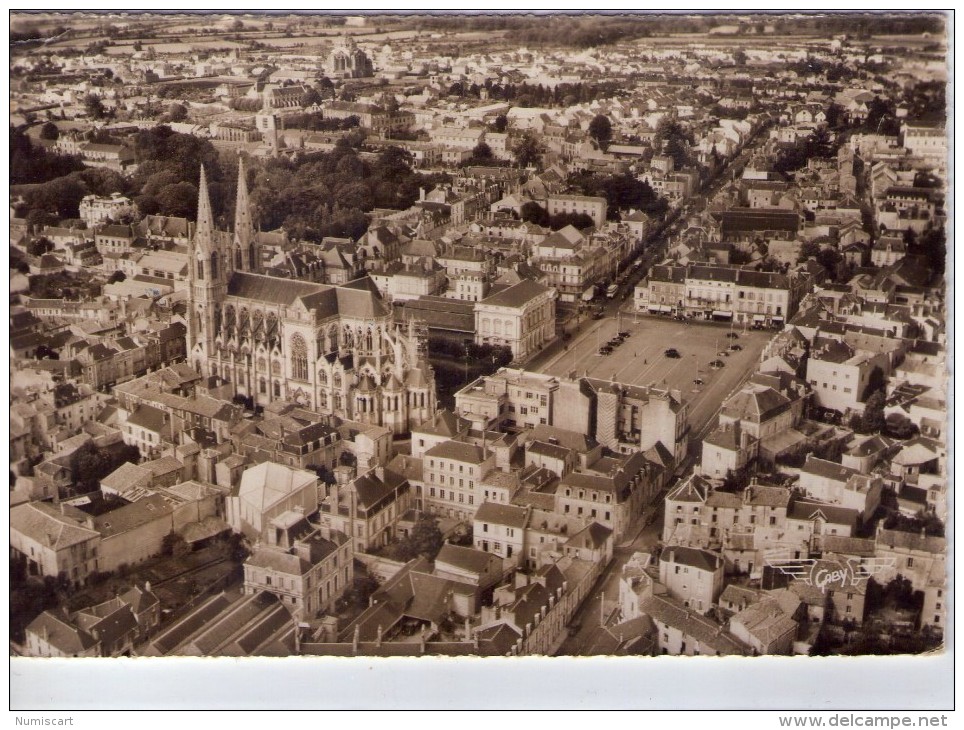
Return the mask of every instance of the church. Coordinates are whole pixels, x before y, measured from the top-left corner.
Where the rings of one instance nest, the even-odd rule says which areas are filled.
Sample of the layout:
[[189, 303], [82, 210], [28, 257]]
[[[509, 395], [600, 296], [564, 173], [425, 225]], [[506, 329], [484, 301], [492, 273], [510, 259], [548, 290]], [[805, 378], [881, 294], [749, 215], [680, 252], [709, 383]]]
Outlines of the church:
[[292, 401], [317, 412], [333, 414], [347, 420], [382, 426], [399, 435], [433, 416], [436, 402], [434, 374], [421, 349], [412, 324], [404, 329], [394, 323], [392, 310], [367, 276], [338, 286], [261, 275], [262, 262], [247, 189], [243, 159], [239, 163], [234, 233], [215, 230], [205, 171], [201, 169], [197, 222], [189, 261], [188, 360], [203, 376], [219, 376], [232, 385], [236, 395], [247, 396], [260, 406], [279, 400]]
[[356, 44], [354, 38], [349, 35], [345, 35], [335, 44], [326, 61], [325, 68], [327, 75], [334, 79], [346, 79], [369, 78], [375, 74], [371, 60]]

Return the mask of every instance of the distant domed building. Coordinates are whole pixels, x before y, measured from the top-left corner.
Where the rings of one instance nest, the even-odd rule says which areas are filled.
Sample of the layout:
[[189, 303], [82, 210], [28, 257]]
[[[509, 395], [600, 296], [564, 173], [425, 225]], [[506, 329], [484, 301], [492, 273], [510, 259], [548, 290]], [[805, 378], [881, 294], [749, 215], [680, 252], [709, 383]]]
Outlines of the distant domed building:
[[358, 48], [353, 38], [349, 36], [345, 36], [335, 45], [326, 62], [326, 73], [331, 78], [351, 79], [371, 77], [375, 74], [372, 63], [364, 51]]

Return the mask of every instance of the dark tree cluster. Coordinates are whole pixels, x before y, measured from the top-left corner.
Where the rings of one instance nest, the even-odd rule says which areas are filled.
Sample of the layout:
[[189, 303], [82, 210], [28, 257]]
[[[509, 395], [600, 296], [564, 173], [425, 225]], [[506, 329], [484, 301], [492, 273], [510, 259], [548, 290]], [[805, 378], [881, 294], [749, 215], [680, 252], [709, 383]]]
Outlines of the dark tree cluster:
[[836, 154], [835, 145], [831, 143], [829, 135], [825, 129], [819, 129], [811, 135], [781, 149], [774, 164], [774, 169], [781, 173], [790, 173], [805, 167], [811, 158], [824, 158], [831, 157]]
[[602, 175], [586, 172], [572, 174], [568, 181], [570, 185], [584, 195], [605, 197], [609, 207], [609, 217], [617, 219], [619, 210], [638, 209], [650, 215], [658, 216], [664, 214], [668, 208], [668, 202], [657, 194], [648, 183], [639, 180], [629, 173]]
[[481, 98], [484, 90], [490, 100], [508, 101], [519, 107], [554, 107], [575, 105], [624, 94], [625, 88], [614, 82], [593, 82], [563, 83], [552, 86], [525, 83], [511, 84], [500, 84], [489, 79], [484, 84], [456, 82], [449, 87], [448, 92], [450, 96]]
[[79, 157], [58, 154], [32, 142], [23, 128], [10, 126], [10, 184], [15, 185], [45, 182], [66, 175], [71, 172], [84, 169]]
[[363, 160], [347, 138], [341, 140], [333, 151], [301, 155], [294, 160], [275, 159], [265, 162], [255, 176], [252, 191], [252, 201], [260, 217], [260, 227], [269, 230], [282, 226], [293, 236], [319, 242], [324, 236], [344, 236], [357, 239], [367, 231], [368, 221], [367, 213], [376, 207], [399, 209], [409, 208], [418, 198], [420, 187], [430, 187], [436, 180], [413, 171], [411, 155], [400, 148], [390, 147], [381, 152], [374, 161]]
[[129, 462], [138, 463], [140, 459], [140, 453], [136, 447], [129, 445], [121, 445], [117, 447], [105, 448], [98, 447], [90, 441], [72, 454], [70, 460], [71, 473], [78, 493], [84, 493], [98, 490], [100, 480], [107, 476], [123, 464]]
[[163, 125], [147, 130], [143, 130], [134, 135], [132, 142], [138, 168], [132, 179], [132, 188], [141, 192], [133, 199], [142, 215], [166, 215], [196, 219], [198, 183], [201, 165], [205, 165], [213, 210], [216, 217], [226, 218], [230, 212], [228, 206], [233, 206], [234, 185], [230, 178], [235, 172], [222, 168], [218, 153], [210, 141], [175, 132], [168, 126]]
[[299, 129], [309, 131], [323, 131], [328, 132], [349, 130], [360, 126], [359, 116], [352, 115], [343, 119], [325, 119], [322, 113], [318, 112], [308, 113], [285, 116], [285, 128], [290, 129]]
[[17, 208], [17, 214], [25, 218], [35, 227], [79, 218], [79, 203], [88, 194], [106, 196], [116, 192], [125, 193], [130, 189], [126, 179], [117, 172], [103, 168], [84, 168], [42, 183], [31, 189], [25, 196], [25, 204]]
[[663, 154], [673, 158], [675, 169], [679, 170], [685, 168], [694, 166], [696, 161], [692, 148], [694, 144], [694, 136], [692, 131], [686, 128], [675, 119], [662, 119], [658, 125], [654, 137], [654, 148], [659, 148]]

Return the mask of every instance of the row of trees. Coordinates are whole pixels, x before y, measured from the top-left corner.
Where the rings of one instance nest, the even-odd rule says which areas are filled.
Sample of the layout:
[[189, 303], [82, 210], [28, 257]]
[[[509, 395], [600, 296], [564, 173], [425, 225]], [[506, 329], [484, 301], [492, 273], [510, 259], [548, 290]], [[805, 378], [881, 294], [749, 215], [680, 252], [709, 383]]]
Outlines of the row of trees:
[[591, 82], [563, 83], [551, 86], [521, 82], [516, 84], [500, 84], [489, 79], [484, 84], [461, 82], [455, 82], [447, 89], [450, 96], [481, 98], [484, 92], [489, 100], [510, 102], [519, 107], [567, 107], [625, 94], [625, 86], [612, 82]]

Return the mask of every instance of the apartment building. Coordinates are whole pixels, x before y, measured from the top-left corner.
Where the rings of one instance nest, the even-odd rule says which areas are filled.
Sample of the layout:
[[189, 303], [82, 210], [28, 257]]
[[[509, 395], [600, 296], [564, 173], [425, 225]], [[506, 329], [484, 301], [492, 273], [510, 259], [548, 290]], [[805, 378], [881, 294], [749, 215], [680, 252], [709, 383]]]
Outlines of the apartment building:
[[518, 283], [489, 296], [475, 303], [476, 343], [508, 346], [516, 359], [524, 359], [539, 351], [556, 337], [555, 302], [556, 290], [528, 279], [524, 279]]
[[426, 450], [422, 459], [424, 477], [423, 502], [426, 511], [441, 516], [462, 520], [471, 519], [482, 502], [478, 498], [478, 486], [485, 474], [495, 466], [495, 453], [471, 443], [453, 440], [438, 444]]
[[602, 228], [606, 220], [608, 205], [607, 200], [601, 197], [559, 194], [561, 195], [550, 195], [547, 200], [547, 210], [550, 216], [562, 214], [584, 214], [590, 217], [597, 229]]

